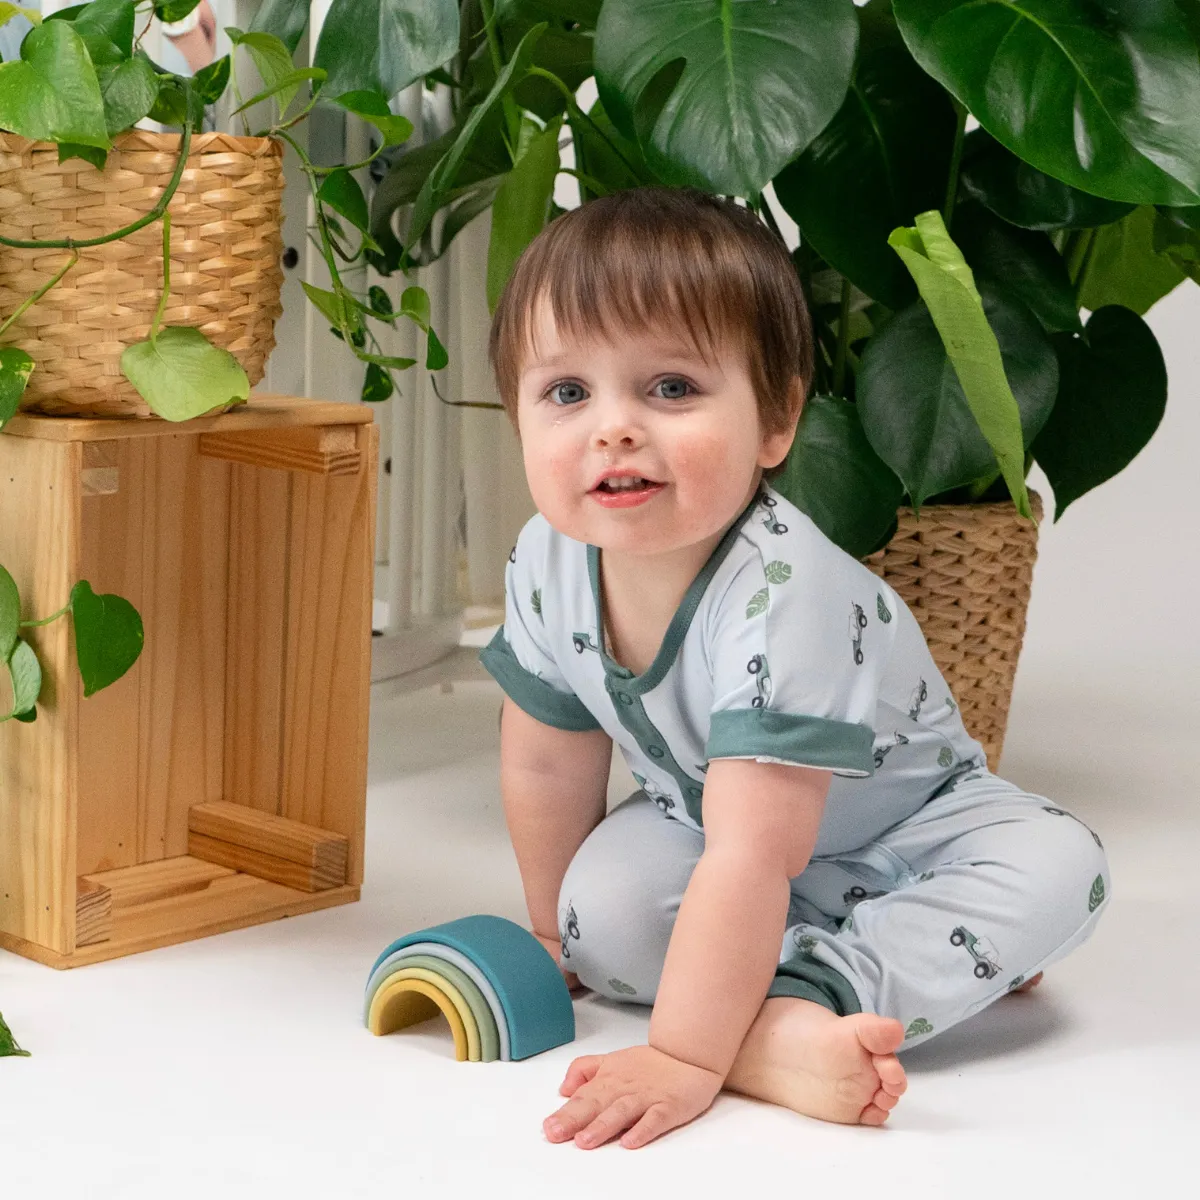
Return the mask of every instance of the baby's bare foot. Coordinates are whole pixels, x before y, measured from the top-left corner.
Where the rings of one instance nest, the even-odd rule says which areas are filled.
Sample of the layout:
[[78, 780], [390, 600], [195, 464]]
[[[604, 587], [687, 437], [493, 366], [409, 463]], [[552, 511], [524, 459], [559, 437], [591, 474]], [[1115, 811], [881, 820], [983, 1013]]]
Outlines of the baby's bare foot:
[[727, 1089], [778, 1104], [805, 1115], [836, 1122], [882, 1125], [906, 1088], [906, 1074], [894, 1052], [904, 1039], [901, 1022], [869, 1013], [840, 1017], [814, 1002], [777, 996], [766, 1000], [746, 1038], [724, 1085]]

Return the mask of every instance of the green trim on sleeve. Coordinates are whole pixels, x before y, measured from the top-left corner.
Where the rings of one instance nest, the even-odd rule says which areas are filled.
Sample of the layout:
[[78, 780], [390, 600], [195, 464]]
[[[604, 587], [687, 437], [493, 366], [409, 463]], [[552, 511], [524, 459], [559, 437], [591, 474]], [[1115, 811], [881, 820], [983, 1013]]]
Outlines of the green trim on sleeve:
[[706, 758], [759, 757], [785, 760], [800, 765], [851, 772], [859, 776], [874, 775], [873, 730], [868, 726], [810, 716], [785, 713], [771, 710], [750, 708], [718, 711], [711, 715]]
[[789, 996], [813, 1001], [830, 1009], [840, 1016], [857, 1014], [862, 1010], [855, 991], [847, 979], [837, 971], [809, 954], [802, 952], [778, 965], [766, 997]]
[[480, 661], [513, 701], [528, 714], [545, 724], [568, 731], [582, 732], [602, 728], [595, 717], [576, 695], [560, 691], [551, 684], [526, 670], [518, 661], [504, 635], [504, 627], [500, 626], [488, 645], [480, 653]]

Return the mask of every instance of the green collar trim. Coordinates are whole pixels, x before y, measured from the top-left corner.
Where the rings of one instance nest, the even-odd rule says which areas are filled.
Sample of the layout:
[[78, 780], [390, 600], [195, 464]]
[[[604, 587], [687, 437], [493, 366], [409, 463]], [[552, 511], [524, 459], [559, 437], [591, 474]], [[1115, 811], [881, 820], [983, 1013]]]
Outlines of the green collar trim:
[[599, 548], [589, 543], [586, 548], [588, 570], [593, 597], [599, 653], [606, 675], [621, 678], [624, 690], [640, 695], [650, 691], [662, 682], [677, 656], [711, 579], [732, 548], [746, 519], [760, 500], [763, 490], [761, 485], [748, 504], [725, 533], [696, 577], [688, 588], [668, 627], [659, 650], [649, 668], [640, 676], [634, 676], [630, 670], [615, 662], [606, 652], [604, 642], [603, 602], [601, 593]]

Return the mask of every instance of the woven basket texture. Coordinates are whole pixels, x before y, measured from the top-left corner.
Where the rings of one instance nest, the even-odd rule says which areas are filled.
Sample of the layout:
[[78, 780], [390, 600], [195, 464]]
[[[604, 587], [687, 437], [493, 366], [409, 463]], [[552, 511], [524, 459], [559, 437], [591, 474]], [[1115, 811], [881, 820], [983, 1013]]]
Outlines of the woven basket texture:
[[[274, 324], [281, 313], [282, 147], [270, 139], [211, 133], [194, 135], [180, 184], [171, 201], [171, 280], [164, 324], [197, 326], [211, 342], [231, 352], [245, 369], [252, 387], [260, 381], [274, 343]], [[162, 223], [157, 220], [121, 240], [82, 250], [74, 268], [0, 338], [27, 351], [36, 363], [20, 407], [49, 414], [148, 418], [154, 415], [119, 370], [124, 347], [146, 338], [162, 292]], [[178, 160], [181, 136], [134, 130], [117, 137], [103, 172], [77, 158], [59, 165], [56, 145], [0, 133], [0, 230], [15, 240], [89, 238], [120, 229], [152, 209], [168, 184]], [[66, 262], [68, 250], [0, 248], [0, 317], [11, 313]]]
[[[1016, 668], [1024, 633], [1037, 543], [1037, 527], [1029, 520], [1018, 516], [1012, 503], [923, 506], [918, 520], [911, 509], [900, 509], [897, 532], [888, 545], [863, 561], [901, 595], [917, 617], [936, 663], [953, 693], [968, 732], [984, 746], [991, 769], [996, 769], [1003, 745]], [[1039, 495], [1030, 492], [1031, 509], [1040, 522], [1043, 508]]]

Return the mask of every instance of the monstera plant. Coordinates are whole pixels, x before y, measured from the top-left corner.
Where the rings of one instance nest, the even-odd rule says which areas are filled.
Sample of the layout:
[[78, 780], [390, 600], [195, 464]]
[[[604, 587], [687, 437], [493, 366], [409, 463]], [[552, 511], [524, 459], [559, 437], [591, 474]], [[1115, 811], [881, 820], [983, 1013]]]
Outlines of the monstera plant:
[[[811, 305], [818, 349], [813, 392], [779, 486], [847, 550], [862, 557], [891, 539], [898, 505], [1011, 499], [1027, 515], [1026, 475], [1036, 460], [1054, 487], [1057, 519], [1077, 499], [1124, 468], [1148, 441], [1165, 411], [1166, 367], [1144, 312], [1186, 278], [1200, 279], [1200, 1], [1191, 0], [845, 0], [515, 0], [356, 0], [365, 26], [406, 11], [406, 55], [421, 63], [428, 85], [449, 88], [454, 123], [439, 138], [386, 150], [375, 160], [367, 259], [384, 274], [436, 260], [470, 219], [492, 209], [487, 288], [493, 302], [523, 246], [555, 215], [554, 184], [564, 170], [576, 176], [583, 199], [638, 185], [694, 186], [743, 199], [775, 227], [781, 207], [801, 230], [793, 261]], [[308, 3], [271, 0], [268, 29], [299, 28]], [[599, 98], [584, 111], [577, 98], [581, 84], [594, 75]]]

